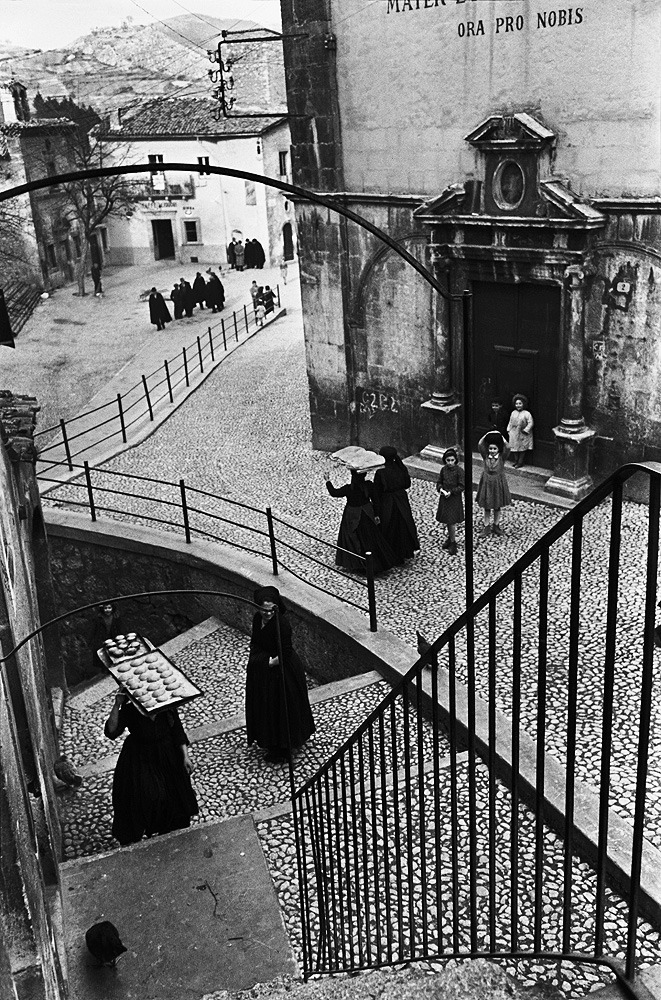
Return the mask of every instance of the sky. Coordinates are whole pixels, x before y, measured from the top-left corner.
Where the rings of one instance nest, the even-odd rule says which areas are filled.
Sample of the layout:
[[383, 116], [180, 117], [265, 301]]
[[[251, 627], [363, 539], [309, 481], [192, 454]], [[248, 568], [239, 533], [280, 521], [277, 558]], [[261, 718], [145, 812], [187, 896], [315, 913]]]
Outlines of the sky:
[[271, 28], [280, 29], [280, 0], [0, 0], [0, 40], [29, 48], [45, 49], [62, 47], [96, 27], [104, 27], [122, 23], [129, 16], [138, 24], [152, 23], [189, 12], [221, 18], [240, 18], [252, 20]]

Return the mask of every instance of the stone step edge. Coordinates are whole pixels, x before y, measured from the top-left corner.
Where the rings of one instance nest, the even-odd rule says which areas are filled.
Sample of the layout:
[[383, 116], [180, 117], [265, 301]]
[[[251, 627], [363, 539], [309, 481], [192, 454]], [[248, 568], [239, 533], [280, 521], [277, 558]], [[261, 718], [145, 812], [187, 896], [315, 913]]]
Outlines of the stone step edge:
[[[383, 676], [377, 671], [371, 671], [342, 680], [331, 682], [309, 690], [310, 705], [318, 704], [384, 681]], [[189, 730], [188, 735], [192, 745], [245, 727], [245, 717], [242, 712], [233, 716]], [[115, 754], [108, 755], [90, 764], [86, 764], [76, 768], [82, 778], [96, 777], [105, 773], [115, 766], [119, 751]], [[110, 679], [112, 686], [109, 691], [116, 686], [114, 680]]]

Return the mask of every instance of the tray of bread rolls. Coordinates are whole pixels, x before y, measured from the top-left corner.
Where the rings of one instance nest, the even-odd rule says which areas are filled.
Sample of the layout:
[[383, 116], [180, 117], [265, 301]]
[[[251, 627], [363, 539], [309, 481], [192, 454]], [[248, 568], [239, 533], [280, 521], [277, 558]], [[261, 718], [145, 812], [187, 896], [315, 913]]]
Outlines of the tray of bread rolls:
[[156, 648], [149, 640], [135, 633], [129, 633], [105, 641], [97, 651], [100, 660], [120, 686], [125, 690], [133, 704], [144, 714], [185, 703], [203, 693], [161, 650]]

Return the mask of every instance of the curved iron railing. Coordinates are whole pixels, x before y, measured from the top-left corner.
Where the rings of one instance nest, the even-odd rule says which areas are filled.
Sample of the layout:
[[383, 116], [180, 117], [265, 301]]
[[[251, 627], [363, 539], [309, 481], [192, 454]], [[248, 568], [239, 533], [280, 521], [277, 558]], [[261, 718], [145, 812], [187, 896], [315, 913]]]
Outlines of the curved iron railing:
[[[643, 844], [645, 837], [661, 850], [661, 806], [646, 799], [648, 766], [661, 775], [661, 740], [657, 732], [650, 748], [655, 610], [657, 591], [661, 465], [650, 463], [623, 467], [566, 515], [443, 633], [355, 733], [295, 795], [292, 814], [300, 858], [300, 944], [305, 975], [362, 969], [424, 959], [476, 957], [565, 961], [575, 970], [581, 963], [609, 969], [632, 994], [637, 962], [637, 934], [644, 914], [660, 923], [659, 904], [644, 893]], [[649, 506], [623, 505], [623, 484], [636, 472], [649, 479]], [[646, 573], [625, 540], [646, 537]], [[600, 606], [581, 603], [587, 587], [604, 595]], [[598, 832], [591, 847], [586, 809]], [[612, 879], [623, 889], [620, 899], [611, 887]]]
[[[42, 504], [85, 510], [95, 522], [103, 514], [137, 523], [154, 524], [165, 530], [183, 534], [188, 544], [194, 537], [229, 546], [252, 555], [270, 560], [274, 576], [282, 568], [315, 589], [332, 596], [369, 616], [370, 631], [378, 631], [373, 560], [371, 553], [356, 557], [364, 566], [365, 580], [350, 575], [320, 557], [326, 550], [347, 552], [336, 544], [317, 537], [273, 514], [270, 506], [262, 509], [191, 486], [182, 479], [175, 482], [100, 468], [68, 462], [62, 464], [72, 471], [78, 470], [78, 477], [63, 484], [47, 475], [56, 463], [49, 463], [48, 468], [37, 477], [41, 484], [51, 482], [59, 487], [57, 492], [42, 494]], [[311, 571], [314, 567], [321, 567], [329, 580], [342, 581], [344, 591], [323, 586], [313, 577]], [[220, 512], [223, 508], [242, 512], [243, 521]], [[313, 543], [314, 551], [301, 549], [306, 540]], [[164, 495], [139, 491], [150, 486]], [[227, 526], [221, 535], [219, 525]], [[118, 482], [118, 488], [107, 484]], [[353, 599], [357, 593], [363, 600]], [[283, 549], [289, 554], [282, 558]]]
[[[118, 393], [116, 398], [35, 433], [35, 441], [59, 429], [60, 435], [39, 448], [40, 460], [49, 468], [61, 467], [62, 462], [48, 460], [46, 456], [57, 449], [64, 449], [68, 471], [74, 471], [73, 461], [100, 444], [119, 437], [127, 445], [130, 428], [148, 414], [150, 421], [154, 421], [154, 410], [161, 402], [174, 403], [176, 390], [183, 385], [189, 387], [193, 374], [204, 374], [205, 365], [215, 364], [217, 353], [226, 353], [230, 342], [239, 342], [241, 332], [247, 338], [258, 326], [252, 302], [231, 314], [208, 326], [206, 332], [184, 347], [178, 356], [163, 360], [163, 365], [142, 376], [123, 393]], [[103, 414], [99, 422], [78, 430], [72, 428], [96, 413]], [[277, 307], [280, 307], [280, 289], [275, 285]], [[102, 432], [102, 436], [94, 435], [95, 431]]]

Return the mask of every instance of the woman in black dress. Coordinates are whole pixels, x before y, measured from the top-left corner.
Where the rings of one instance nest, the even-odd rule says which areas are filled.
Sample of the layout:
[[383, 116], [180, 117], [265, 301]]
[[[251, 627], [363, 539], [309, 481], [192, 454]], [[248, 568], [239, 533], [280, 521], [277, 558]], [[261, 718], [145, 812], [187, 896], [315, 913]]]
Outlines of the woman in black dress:
[[412, 557], [420, 551], [420, 544], [407, 493], [411, 485], [411, 479], [408, 471], [394, 447], [384, 445], [379, 453], [385, 460], [385, 466], [375, 472], [373, 487], [374, 506], [376, 514], [379, 518], [381, 531], [397, 555], [400, 563]]
[[188, 750], [189, 743], [175, 707], [167, 708], [149, 716], [143, 715], [128, 699], [124, 691], [119, 689], [105, 727], [105, 736], [114, 741], [128, 728], [129, 734], [123, 744], [114, 773], [112, 795], [114, 815], [111, 834], [123, 845], [138, 841], [145, 835], [149, 837], [188, 827], [192, 816], [199, 812], [197, 800], [189, 776], [193, 769]]
[[[254, 743], [268, 751], [268, 760], [277, 761], [289, 758], [290, 748], [300, 747], [316, 730], [310, 707], [303, 664], [292, 646], [292, 628], [286, 616], [286, 606], [277, 588], [268, 586], [255, 591], [252, 601], [260, 607], [253, 619], [246, 679], [245, 711], [247, 741], [249, 746]], [[278, 610], [283, 661], [280, 665], [275, 614], [276, 606]]]
[[380, 532], [372, 500], [372, 484], [366, 481], [366, 473], [352, 468], [350, 484], [337, 488], [328, 479], [325, 486], [332, 497], [346, 497], [346, 503], [339, 529], [335, 563], [339, 566], [354, 572], [365, 572], [365, 561], [356, 556], [364, 557], [367, 551], [372, 553], [375, 574], [385, 572], [402, 561]]

